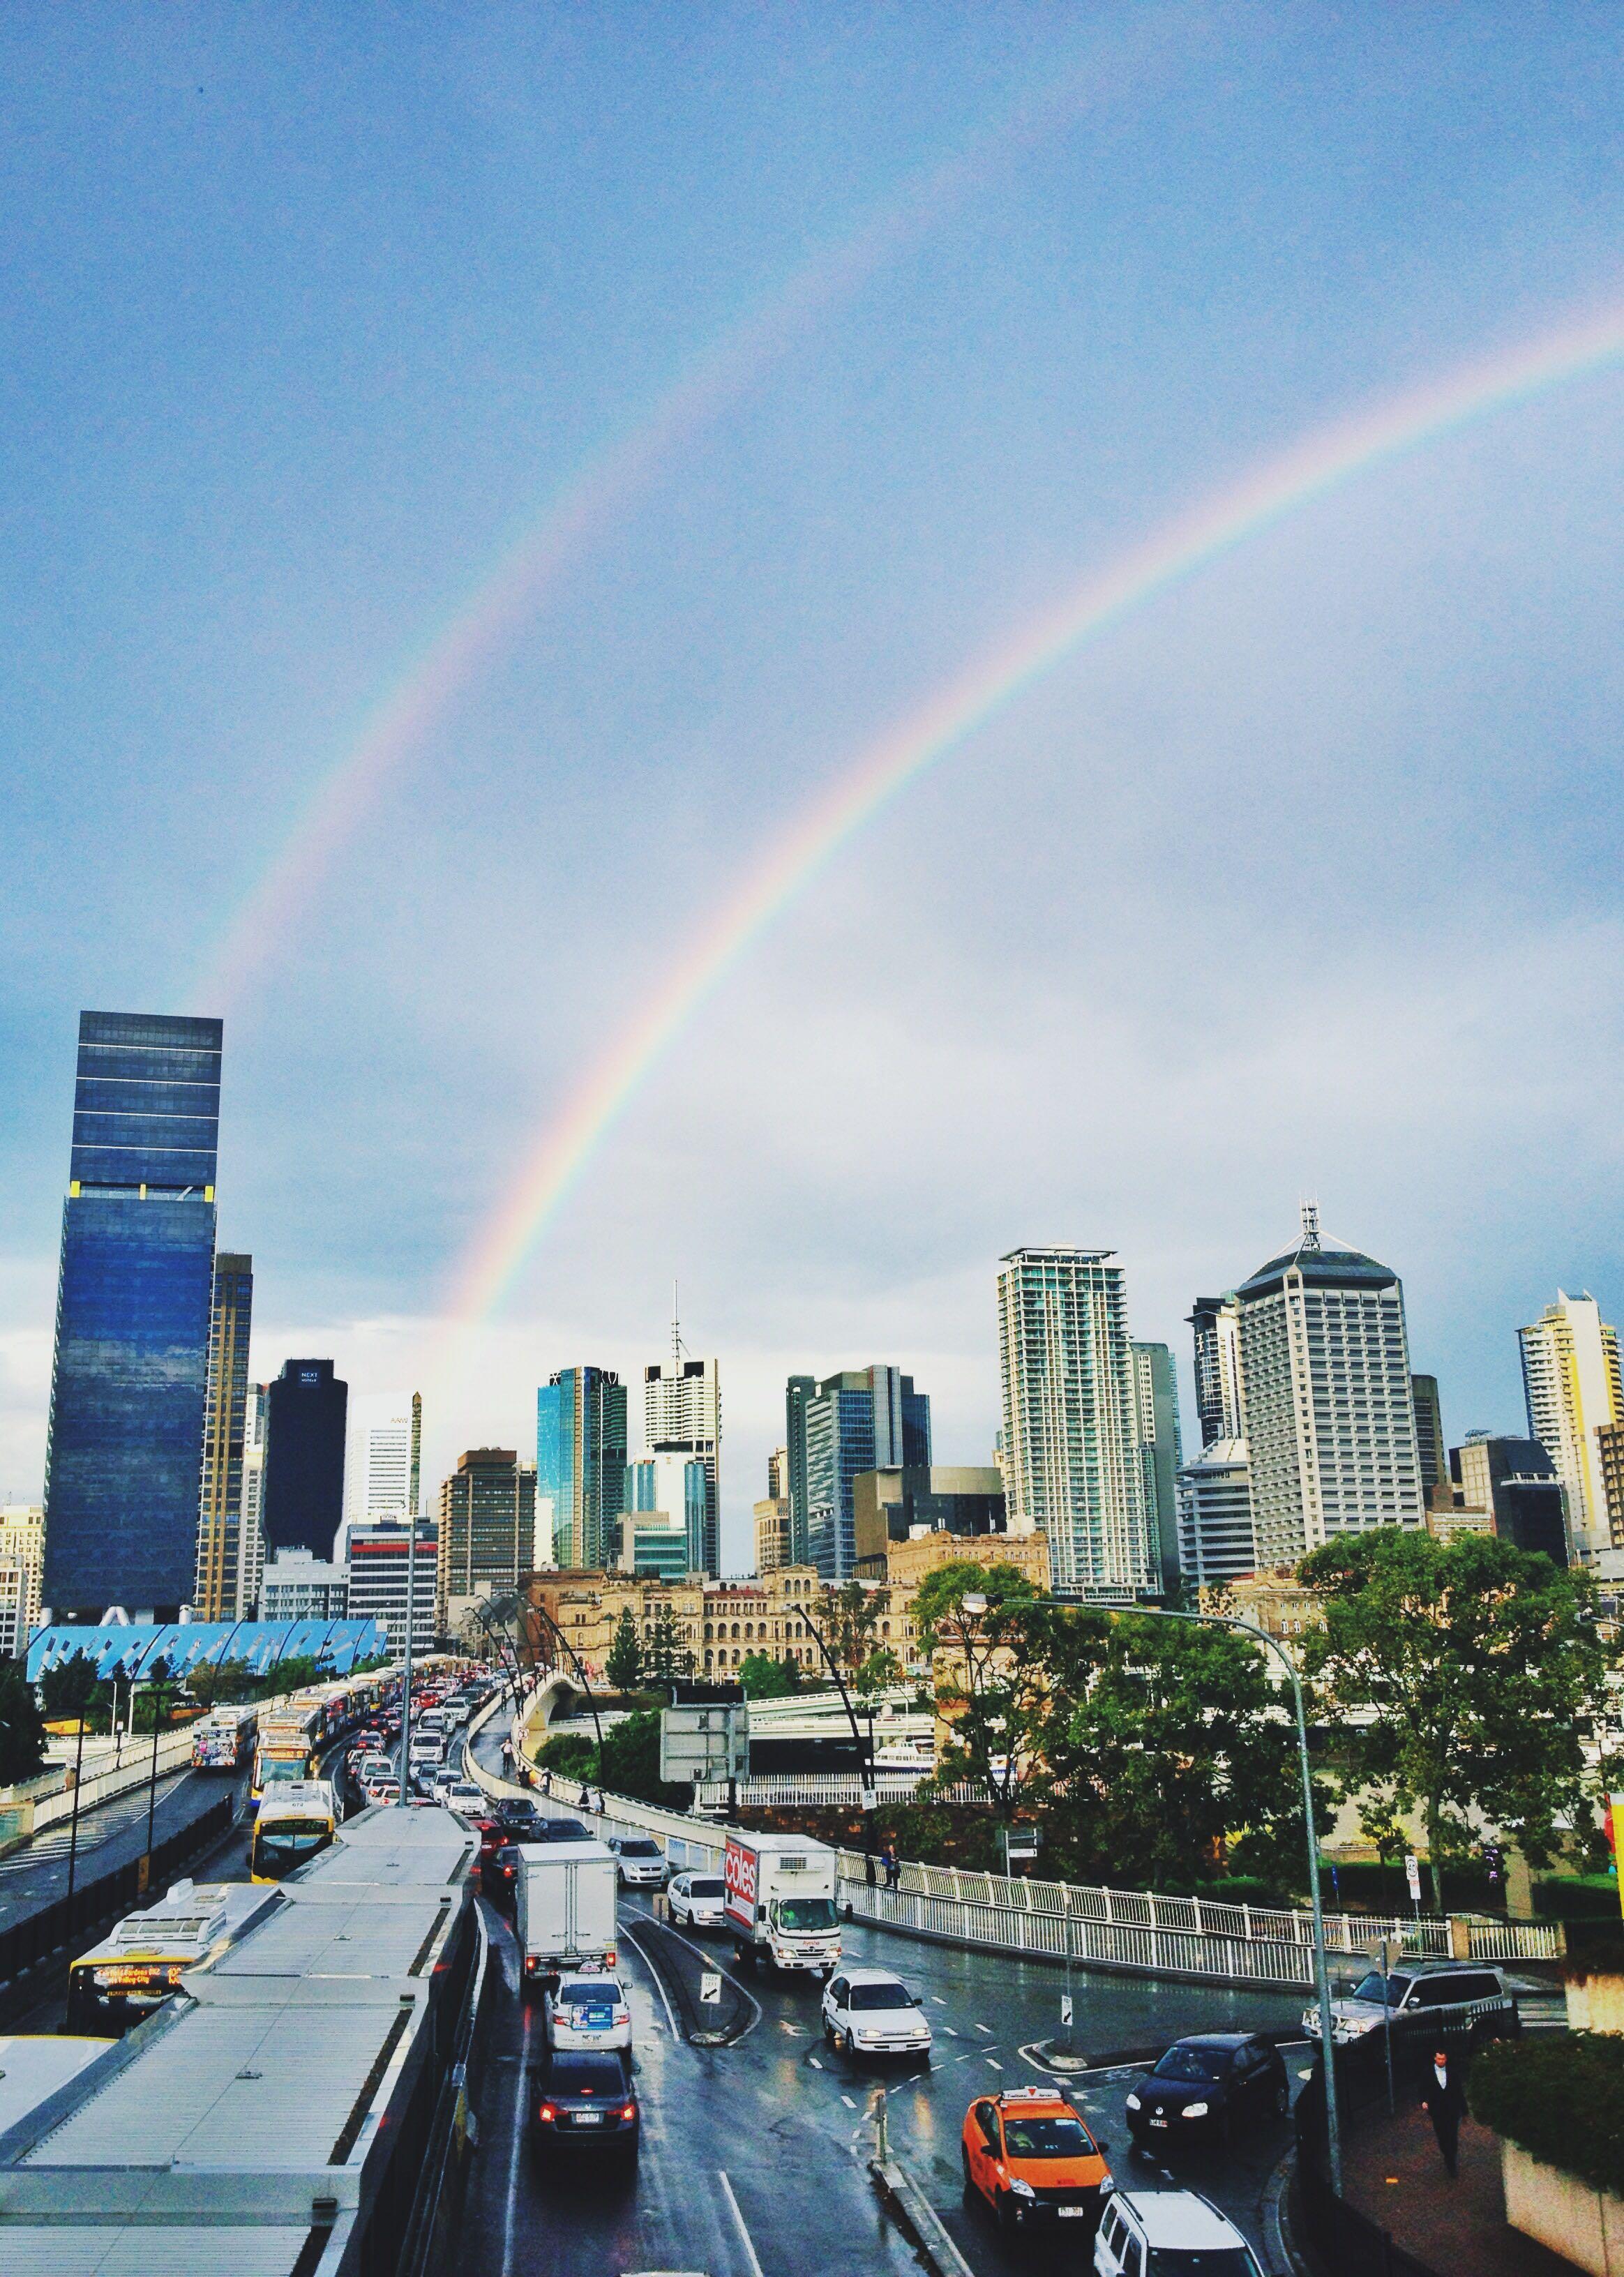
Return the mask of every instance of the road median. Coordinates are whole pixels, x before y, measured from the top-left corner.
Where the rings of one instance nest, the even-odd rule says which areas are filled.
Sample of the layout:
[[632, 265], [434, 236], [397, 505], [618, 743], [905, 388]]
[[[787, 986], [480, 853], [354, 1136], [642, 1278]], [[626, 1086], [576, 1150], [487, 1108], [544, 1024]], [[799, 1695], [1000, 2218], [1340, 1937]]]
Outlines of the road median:
[[894, 2157], [871, 2159], [868, 2171], [881, 2198], [935, 2277], [976, 2277], [922, 2189], [903, 2164]]

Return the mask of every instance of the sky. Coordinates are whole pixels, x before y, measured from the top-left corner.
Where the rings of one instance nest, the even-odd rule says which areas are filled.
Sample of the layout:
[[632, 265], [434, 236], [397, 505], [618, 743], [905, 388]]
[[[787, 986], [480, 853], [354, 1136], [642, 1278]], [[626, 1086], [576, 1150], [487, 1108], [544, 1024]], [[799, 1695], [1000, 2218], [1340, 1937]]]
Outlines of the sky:
[[639, 1374], [667, 1348], [674, 1281], [689, 1347], [721, 1360], [725, 1564], [742, 1570], [789, 1374], [896, 1361], [932, 1395], [938, 1459], [985, 1462], [997, 1426], [996, 1260], [1027, 1242], [1109, 1246], [1124, 1260], [1133, 1334], [1173, 1345], [1189, 1396], [1187, 1311], [1286, 1245], [1301, 1202], [1403, 1276], [1414, 1365], [1438, 1374], [1446, 1434], [1521, 1424], [1515, 1330], [1566, 1286], [1624, 1307], [1619, 1215], [1624, 362], [1508, 402], [1307, 501], [1060, 659], [843, 839], [673, 1024], [488, 1301], [466, 1293], [534, 1155], [717, 925], [868, 750], [1086, 578], [1317, 428], [1624, 306], [1619, 17], [1589, 6], [367, 6], [17, 7], [0, 19], [0, 260], [10, 324], [0, 380], [0, 781], [7, 857], [0, 909], [0, 1498], [40, 1493], [78, 1010], [187, 1010], [225, 1018], [219, 1238], [255, 1260], [255, 1374], [330, 1353], [356, 1393], [422, 1385], [431, 1480], [469, 1444], [533, 1446], [535, 1385], [582, 1360]]

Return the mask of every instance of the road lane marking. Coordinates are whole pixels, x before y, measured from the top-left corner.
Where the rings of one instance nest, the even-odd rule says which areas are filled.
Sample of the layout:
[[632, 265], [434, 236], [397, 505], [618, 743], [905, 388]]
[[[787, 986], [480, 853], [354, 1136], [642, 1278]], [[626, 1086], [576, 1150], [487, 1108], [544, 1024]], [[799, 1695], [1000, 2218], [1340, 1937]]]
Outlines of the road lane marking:
[[812, 2067], [822, 2070], [824, 2067], [820, 2060], [814, 2054], [809, 2054], [807, 2060]]
[[521, 2151], [526, 2131], [524, 2124], [529, 2074], [528, 2058], [534, 2015], [533, 2008], [527, 2003], [524, 2008], [521, 2053], [516, 2082], [511, 2147], [504, 2214], [502, 2277], [512, 2277], [514, 2235]]
[[850, 2095], [842, 2092], [842, 2100], [849, 2108], [855, 2110], [858, 2106], [856, 2101]]
[[950, 2037], [957, 2037], [962, 2036], [953, 2028], [944, 2025], [942, 2029]]
[[990, 2036], [991, 2029], [983, 2023], [978, 2022], [974, 2028]]
[[930, 1996], [933, 2004], [946, 2007], [947, 2001], [941, 1996]]
[[1005, 2068], [990, 2055], [987, 2055], [984, 2060], [992, 2068], [1001, 2071]]
[[680, 2040], [682, 2037], [663, 1984], [656, 1969], [623, 1920], [621, 1924], [627, 1944], [637, 1953], [648, 1972], [665, 2009], [674, 2039]]
[[752, 2277], [763, 2277], [763, 2272], [751, 2238], [744, 2220], [728, 2174], [723, 2170], [719, 2170], [719, 2179], [725, 2193], [745, 2250]]

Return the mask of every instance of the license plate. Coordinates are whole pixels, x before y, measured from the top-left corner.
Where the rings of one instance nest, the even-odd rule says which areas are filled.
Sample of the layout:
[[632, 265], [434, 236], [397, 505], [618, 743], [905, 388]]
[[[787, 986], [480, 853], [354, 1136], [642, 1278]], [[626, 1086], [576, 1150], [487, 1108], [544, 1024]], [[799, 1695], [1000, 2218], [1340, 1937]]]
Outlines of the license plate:
[[1153, 2128], [1166, 2128], [1170, 2123], [1166, 2119], [1153, 2117], [1149, 2123]]
[[1063, 2220], [1086, 2218], [1088, 2210], [1082, 2206], [1063, 2206], [1056, 2209], [1058, 2219]]
[[575, 2114], [573, 2123], [577, 2126], [585, 2127], [596, 2127], [603, 2124], [603, 2114], [597, 2112], [582, 2112]]

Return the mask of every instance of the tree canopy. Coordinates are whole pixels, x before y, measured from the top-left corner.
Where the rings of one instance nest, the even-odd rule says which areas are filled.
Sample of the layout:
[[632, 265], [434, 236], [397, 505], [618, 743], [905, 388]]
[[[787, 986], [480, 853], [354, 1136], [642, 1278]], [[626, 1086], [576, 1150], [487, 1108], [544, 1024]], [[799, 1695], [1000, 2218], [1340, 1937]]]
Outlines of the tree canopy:
[[605, 1675], [610, 1685], [618, 1691], [629, 1692], [637, 1687], [643, 1668], [643, 1652], [632, 1609], [629, 1603], [623, 1607], [605, 1662]]
[[44, 1721], [21, 1658], [0, 1657], [0, 1786], [12, 1786], [34, 1778], [42, 1771], [45, 1762]]
[[793, 1660], [777, 1660], [764, 1653], [751, 1653], [743, 1658], [738, 1673], [738, 1679], [747, 1698], [765, 1699], [789, 1696], [799, 1689], [799, 1672]]

